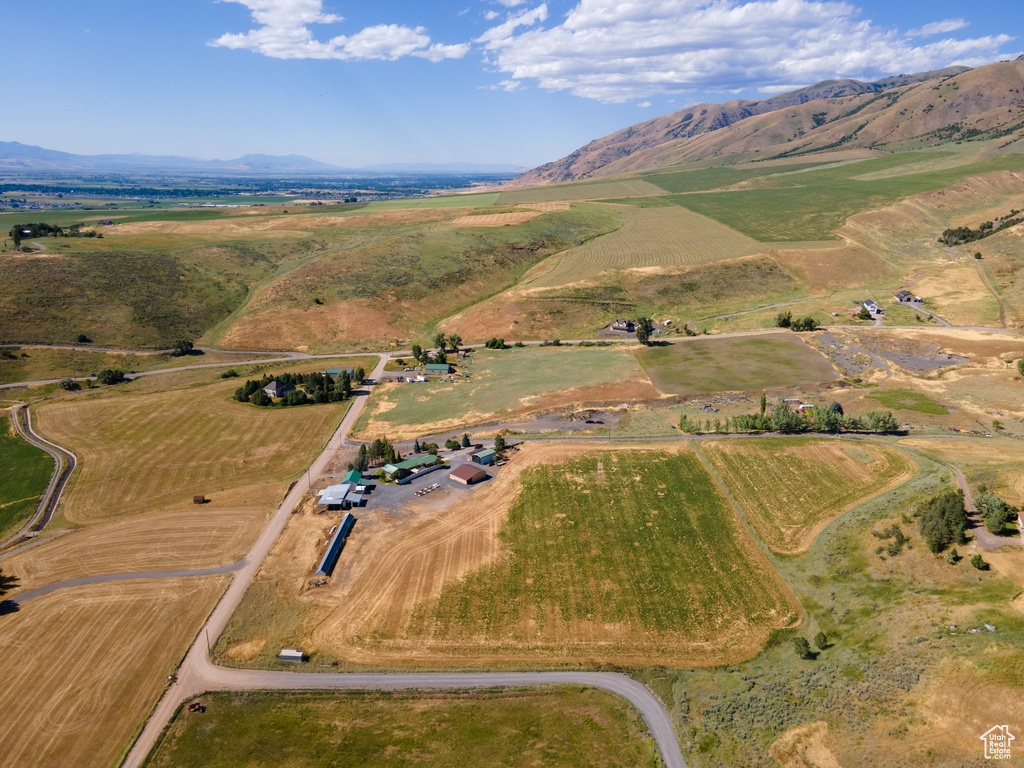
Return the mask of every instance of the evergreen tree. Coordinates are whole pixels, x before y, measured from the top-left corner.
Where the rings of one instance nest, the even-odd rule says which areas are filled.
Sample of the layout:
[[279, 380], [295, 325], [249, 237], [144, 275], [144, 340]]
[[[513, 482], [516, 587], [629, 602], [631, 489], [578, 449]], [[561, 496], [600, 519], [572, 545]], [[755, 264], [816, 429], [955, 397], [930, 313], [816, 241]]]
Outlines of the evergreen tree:
[[464, 433], [463, 437], [462, 435], [461, 446], [462, 448], [466, 448], [470, 447], [470, 441], [468, 435], [468, 433]]

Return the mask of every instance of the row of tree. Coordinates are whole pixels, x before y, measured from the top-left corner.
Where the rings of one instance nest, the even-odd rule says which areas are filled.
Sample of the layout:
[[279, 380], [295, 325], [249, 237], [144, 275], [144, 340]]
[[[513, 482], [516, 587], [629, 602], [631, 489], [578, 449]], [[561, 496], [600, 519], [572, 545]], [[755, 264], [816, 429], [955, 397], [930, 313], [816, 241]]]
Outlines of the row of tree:
[[436, 348], [432, 355], [429, 351], [425, 350], [418, 344], [413, 344], [411, 348], [412, 355], [417, 361], [425, 363], [432, 359], [434, 362], [441, 363], [447, 362], [447, 351], [457, 352], [462, 342], [461, 336], [457, 334], [451, 334], [446, 336], [443, 332], [439, 332], [434, 337], [433, 341]]
[[1018, 209], [1012, 209], [1007, 215], [994, 221], [989, 220], [982, 223], [975, 229], [963, 226], [944, 230], [938, 242], [951, 246], [974, 242], [987, 237], [1024, 221], [1024, 217]]
[[928, 547], [936, 555], [951, 544], [964, 544], [967, 540], [965, 532], [968, 526], [968, 518], [962, 489], [945, 491], [927, 500], [917, 510], [919, 529]]
[[309, 403], [320, 404], [347, 400], [352, 396], [353, 384], [361, 384], [365, 378], [365, 373], [362, 368], [355, 368], [352, 375], [343, 370], [336, 379], [325, 373], [286, 373], [274, 376], [266, 375], [257, 380], [247, 380], [244, 385], [236, 389], [234, 399], [240, 402], [248, 402], [261, 407], [272, 406], [274, 401], [263, 389], [275, 381], [295, 387], [303, 386], [304, 390], [296, 388], [290, 391], [281, 398], [280, 405], [285, 406], [305, 405]]
[[769, 413], [766, 409], [766, 396], [762, 394], [760, 412], [723, 418], [705, 419], [703, 423], [684, 414], [681, 418], [678, 426], [681, 431], [688, 434], [715, 434], [769, 432], [791, 433], [810, 432], [864, 432], [888, 434], [898, 432], [900, 427], [893, 414], [888, 411], [872, 411], [862, 416], [845, 415], [839, 402], [835, 402], [827, 409], [816, 409], [803, 413], [793, 411], [780, 400], [773, 407]]
[[817, 330], [819, 326], [818, 322], [813, 317], [809, 316], [793, 319], [791, 310], [783, 310], [778, 313], [776, 317], [776, 326], [782, 328], [788, 328], [797, 332], [811, 332]]
[[377, 438], [368, 446], [364, 444], [360, 445], [356, 459], [352, 466], [356, 470], [362, 473], [366, 472], [372, 467], [378, 467], [387, 464], [394, 464], [402, 460], [401, 454], [387, 438]]
[[93, 230], [80, 231], [84, 224], [80, 223], [74, 224], [67, 227], [39, 222], [40, 223], [16, 224], [10, 229], [9, 235], [14, 242], [15, 248], [20, 247], [23, 238], [56, 237], [94, 237], [101, 236]]

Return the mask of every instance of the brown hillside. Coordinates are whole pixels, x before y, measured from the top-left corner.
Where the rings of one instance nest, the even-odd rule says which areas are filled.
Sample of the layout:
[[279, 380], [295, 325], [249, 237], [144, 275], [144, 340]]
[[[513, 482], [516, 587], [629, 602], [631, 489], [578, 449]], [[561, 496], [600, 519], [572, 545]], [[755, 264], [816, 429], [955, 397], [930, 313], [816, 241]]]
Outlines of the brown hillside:
[[961, 67], [870, 83], [848, 80], [827, 82], [762, 101], [732, 101], [717, 105], [703, 104], [633, 126], [593, 142], [558, 161], [527, 172], [511, 182], [510, 186], [530, 186], [611, 175], [748, 152], [750, 159], [797, 156], [836, 149], [887, 150], [910, 149], [962, 140], [1006, 137], [1009, 142], [1024, 139], [1024, 59], [969, 70]]

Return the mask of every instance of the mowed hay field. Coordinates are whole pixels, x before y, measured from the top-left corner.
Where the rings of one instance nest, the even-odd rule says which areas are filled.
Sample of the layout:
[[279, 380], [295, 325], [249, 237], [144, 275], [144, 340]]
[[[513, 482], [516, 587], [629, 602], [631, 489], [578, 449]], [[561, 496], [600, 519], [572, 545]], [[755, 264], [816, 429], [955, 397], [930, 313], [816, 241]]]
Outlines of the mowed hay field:
[[542, 690], [477, 691], [462, 693], [371, 693], [357, 692], [209, 694], [200, 699], [209, 708], [202, 716], [180, 711], [146, 764], [148, 768], [232, 768], [243, 765], [266, 765], [268, 754], [287, 761], [288, 765], [335, 765], [398, 768], [414, 763], [422, 768], [450, 768], [455, 765], [477, 768], [504, 768], [511, 765], [551, 765], [563, 768], [654, 768], [662, 764], [647, 743], [648, 732], [639, 716], [623, 700], [600, 690], [580, 688], [557, 688]]
[[824, 527], [846, 510], [869, 498], [880, 494], [910, 479], [917, 470], [916, 464], [896, 450], [876, 445], [833, 440], [765, 438], [739, 441], [706, 441], [702, 448], [766, 543], [774, 552], [793, 555], [807, 550]]
[[697, 394], [725, 391], [751, 391], [823, 382], [838, 378], [838, 374], [826, 357], [803, 343], [799, 335], [787, 331], [734, 338], [697, 338], [641, 349], [639, 359], [656, 387], [663, 392], [676, 395]]
[[593, 279], [610, 270], [651, 269], [669, 270], [699, 264], [753, 255], [765, 250], [758, 242], [711, 219], [677, 206], [654, 207], [650, 208], [621, 206], [619, 210], [624, 222], [621, 228], [568, 251], [557, 257], [557, 263], [547, 271], [544, 264], [535, 270], [536, 277], [528, 277], [525, 288], [551, 288]]
[[54, 461], [48, 454], [23, 440], [15, 432], [9, 411], [0, 409], [0, 538], [11, 532], [16, 532], [18, 528], [30, 519], [47, 487], [54, 468]]
[[80, 459], [81, 469], [62, 510], [65, 517], [75, 523], [96, 523], [185, 502], [197, 494], [213, 494], [228, 488], [288, 479], [300, 472], [321, 448], [321, 435], [327, 437], [349, 406], [345, 403], [283, 408], [259, 408], [229, 399], [238, 385], [237, 379], [203, 386], [141, 395], [121, 394], [93, 399], [82, 395], [43, 405], [34, 413], [36, 430], [70, 448]]
[[51, 541], [5, 558], [3, 562], [4, 573], [18, 578], [19, 584], [15, 594], [46, 585], [80, 577], [111, 573], [204, 568], [230, 564], [243, 557], [285, 495], [287, 482], [252, 486], [211, 495], [209, 504], [195, 505], [190, 501], [173, 507], [87, 527], [60, 536]]
[[[472, 559], [464, 553], [454, 562], [449, 554], [462, 552], [463, 528], [437, 524], [431, 541], [413, 527], [393, 541], [377, 543], [375, 559], [362, 562], [331, 611], [318, 606], [309, 618], [311, 646], [344, 660], [393, 665], [488, 665], [601, 664], [689, 666], [723, 664], [752, 656], [766, 642], [772, 630], [794, 625], [800, 613], [797, 604], [692, 451], [682, 446], [621, 449], [576, 445], [527, 447], [512, 463], [526, 462], [515, 486], [499, 476], [506, 498], [493, 491], [485, 504], [469, 498], [464, 507], [480, 517], [474, 528], [480, 550], [494, 552], [477, 567], [463, 570]], [[413, 603], [406, 596], [425, 581], [436, 598]]]
[[565, 201], [590, 200], [609, 198], [624, 198], [666, 194], [664, 189], [641, 179], [631, 179], [620, 181], [596, 182], [548, 187], [538, 187], [527, 189], [503, 191], [497, 197], [497, 205], [507, 205]]
[[194, 578], [112, 583], [73, 588], [37, 598], [21, 606], [18, 612], [4, 616], [0, 644], [0, 691], [4, 691], [4, 728], [0, 734], [0, 749], [3, 765], [39, 768], [113, 765], [129, 746], [131, 738], [157, 700], [175, 666], [227, 584], [227, 577]]
[[498, 350], [476, 350], [458, 368], [469, 372], [473, 378], [448, 384], [435, 380], [414, 384], [393, 384], [376, 387], [370, 403], [356, 427], [356, 435], [361, 439], [387, 435], [397, 440], [484, 422], [496, 418], [577, 402], [616, 401], [659, 398], [660, 394], [651, 384], [632, 351], [618, 347], [533, 347]]

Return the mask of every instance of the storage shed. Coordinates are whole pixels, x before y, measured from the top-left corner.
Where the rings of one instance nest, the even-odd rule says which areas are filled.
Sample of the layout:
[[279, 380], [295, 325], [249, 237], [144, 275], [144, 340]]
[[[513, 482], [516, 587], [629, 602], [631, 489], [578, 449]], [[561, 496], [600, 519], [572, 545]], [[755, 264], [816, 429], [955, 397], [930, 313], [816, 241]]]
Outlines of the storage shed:
[[329, 510], [339, 510], [344, 508], [347, 504], [346, 498], [353, 489], [352, 483], [343, 483], [341, 484], [329, 486], [320, 493], [318, 500], [319, 505], [327, 506]]
[[496, 452], [492, 449], [487, 449], [470, 454], [470, 459], [475, 463], [482, 465], [490, 465], [494, 463], [496, 456]]
[[471, 485], [484, 480], [490, 476], [482, 469], [470, 464], [463, 464], [450, 472], [450, 477], [456, 481], [466, 485]]
[[355, 517], [348, 513], [345, 516], [335, 532], [322, 559], [315, 574], [320, 577], [326, 577], [331, 574], [344, 545], [344, 543], [355, 522]]
[[280, 651], [279, 658], [282, 662], [299, 663], [303, 662], [305, 659], [305, 655], [302, 650], [285, 648]]
[[450, 374], [452, 371], [452, 367], [446, 363], [427, 363], [425, 366], [425, 373], [433, 373]]

